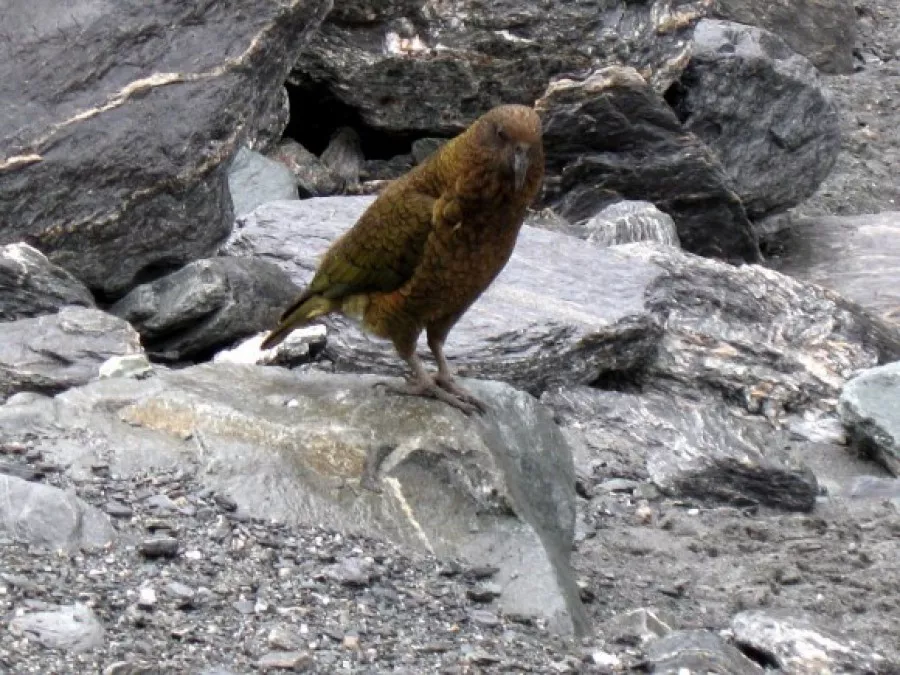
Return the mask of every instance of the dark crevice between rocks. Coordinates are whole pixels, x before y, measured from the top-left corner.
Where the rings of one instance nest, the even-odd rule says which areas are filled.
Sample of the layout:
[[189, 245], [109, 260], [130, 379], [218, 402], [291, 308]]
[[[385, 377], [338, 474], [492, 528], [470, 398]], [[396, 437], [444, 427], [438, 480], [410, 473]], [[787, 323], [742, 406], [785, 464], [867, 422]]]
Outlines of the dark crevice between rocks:
[[778, 660], [771, 654], [756, 648], [748, 644], [738, 642], [735, 646], [748, 658], [758, 664], [765, 670], [778, 670], [780, 667]]
[[334, 131], [343, 126], [351, 126], [359, 135], [365, 160], [386, 159], [410, 153], [414, 141], [425, 136], [421, 133], [388, 133], [372, 127], [363, 121], [358, 111], [339, 100], [324, 83], [290, 81], [286, 83], [290, 104], [290, 119], [284, 135], [297, 141], [313, 154], [320, 155], [324, 151]]

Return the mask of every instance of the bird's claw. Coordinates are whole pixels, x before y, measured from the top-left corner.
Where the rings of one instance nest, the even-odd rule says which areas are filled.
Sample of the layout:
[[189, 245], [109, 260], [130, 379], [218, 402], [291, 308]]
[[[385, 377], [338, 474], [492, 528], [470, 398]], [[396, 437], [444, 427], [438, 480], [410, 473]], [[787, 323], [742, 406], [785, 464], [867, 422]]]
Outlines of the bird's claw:
[[460, 389], [461, 395], [446, 389], [436, 381], [429, 378], [427, 381], [410, 381], [400, 385], [388, 382], [377, 382], [374, 387], [383, 386], [386, 392], [400, 395], [429, 397], [443, 402], [461, 411], [468, 416], [476, 412], [483, 413], [486, 409], [483, 403]]
[[434, 381], [439, 387], [471, 406], [480, 414], [485, 414], [488, 410], [486, 404], [456, 383], [453, 378], [444, 376], [439, 374], [435, 376]]

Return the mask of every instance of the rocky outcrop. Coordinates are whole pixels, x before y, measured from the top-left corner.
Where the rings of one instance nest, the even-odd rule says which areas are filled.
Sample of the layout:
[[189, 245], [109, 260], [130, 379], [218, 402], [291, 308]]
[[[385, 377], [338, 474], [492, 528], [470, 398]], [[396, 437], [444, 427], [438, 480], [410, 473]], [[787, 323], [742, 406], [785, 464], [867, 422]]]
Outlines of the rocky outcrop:
[[[290, 65], [331, 3], [320, 0], [296, 0], [275, 4], [208, 4], [199, 8], [177, 4], [118, 3], [99, 9], [95, 2], [76, 0], [61, 10], [46, 1], [18, 7], [15, 26], [7, 25], [0, 68], [0, 98], [7, 102], [0, 132], [0, 243], [28, 241], [99, 294], [120, 296], [137, 281], [211, 253], [227, 235], [233, 219], [226, 178], [227, 163], [246, 138], [258, 130], [278, 97]], [[35, 186], [43, 186], [40, 198], [34, 197]]]
[[217, 349], [227, 346], [244, 337], [271, 327], [283, 310], [299, 292], [286, 273], [272, 263], [258, 259], [219, 257], [194, 262], [169, 275], [134, 289], [110, 308], [110, 312], [131, 323], [141, 335], [145, 348], [154, 357], [170, 361], [181, 361], [198, 357], [207, 357]]

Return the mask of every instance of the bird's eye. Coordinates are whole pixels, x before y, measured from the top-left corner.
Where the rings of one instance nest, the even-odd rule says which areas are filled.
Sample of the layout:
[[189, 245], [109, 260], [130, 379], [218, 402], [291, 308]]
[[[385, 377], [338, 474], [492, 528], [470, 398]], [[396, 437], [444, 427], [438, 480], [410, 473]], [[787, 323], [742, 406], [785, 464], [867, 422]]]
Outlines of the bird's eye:
[[496, 133], [499, 140], [505, 142], [509, 140], [509, 136], [505, 130], [502, 126], [496, 126]]

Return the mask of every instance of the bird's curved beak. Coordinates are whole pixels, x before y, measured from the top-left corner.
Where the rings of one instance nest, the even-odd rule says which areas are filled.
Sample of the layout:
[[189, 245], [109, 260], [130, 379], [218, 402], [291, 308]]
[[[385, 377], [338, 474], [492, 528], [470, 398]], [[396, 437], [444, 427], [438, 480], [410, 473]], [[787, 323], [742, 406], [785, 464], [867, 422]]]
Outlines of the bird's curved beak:
[[513, 167], [515, 187], [516, 191], [520, 191], [524, 186], [528, 170], [530, 165], [529, 152], [529, 146], [522, 144], [516, 147], [513, 158]]

